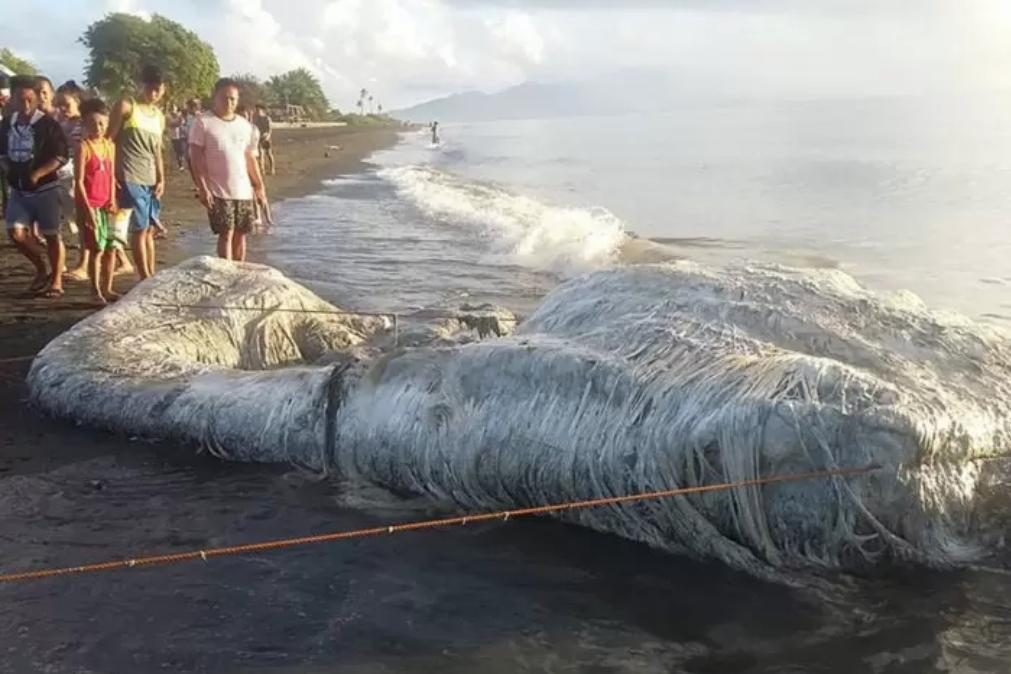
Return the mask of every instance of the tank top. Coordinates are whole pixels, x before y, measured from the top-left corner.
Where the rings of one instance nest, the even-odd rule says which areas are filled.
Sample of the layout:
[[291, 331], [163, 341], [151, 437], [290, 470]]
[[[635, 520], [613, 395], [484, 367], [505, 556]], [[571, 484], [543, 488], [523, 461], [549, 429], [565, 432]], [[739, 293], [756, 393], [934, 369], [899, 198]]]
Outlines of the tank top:
[[133, 102], [131, 114], [123, 122], [122, 127], [116, 139], [116, 168], [117, 176], [122, 182], [153, 186], [157, 180], [157, 159], [162, 150], [162, 139], [165, 129], [164, 115], [155, 105]]
[[82, 140], [80, 148], [83, 174], [84, 190], [88, 205], [92, 208], [101, 208], [109, 205], [111, 197], [113, 174], [113, 144], [108, 138]]

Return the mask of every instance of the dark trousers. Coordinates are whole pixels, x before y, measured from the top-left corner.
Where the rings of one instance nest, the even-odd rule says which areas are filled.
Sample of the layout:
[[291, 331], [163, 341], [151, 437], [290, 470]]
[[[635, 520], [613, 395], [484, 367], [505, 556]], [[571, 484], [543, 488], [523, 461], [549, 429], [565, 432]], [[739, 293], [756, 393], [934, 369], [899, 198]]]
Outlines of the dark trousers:
[[182, 138], [180, 139], [172, 139], [172, 145], [178, 168], [182, 168], [188, 164], [187, 140]]
[[9, 187], [6, 173], [0, 168], [0, 218], [5, 220], [9, 193]]

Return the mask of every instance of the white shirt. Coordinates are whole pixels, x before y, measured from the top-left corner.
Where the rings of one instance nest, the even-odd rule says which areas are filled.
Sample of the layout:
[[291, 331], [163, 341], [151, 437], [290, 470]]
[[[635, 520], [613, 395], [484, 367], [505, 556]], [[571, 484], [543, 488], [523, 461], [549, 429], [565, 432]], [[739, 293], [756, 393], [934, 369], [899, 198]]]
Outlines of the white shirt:
[[207, 173], [205, 179], [212, 195], [218, 198], [232, 200], [254, 200], [254, 192], [246, 161], [247, 152], [256, 157], [258, 150], [257, 135], [252, 124], [239, 115], [226, 121], [211, 113], [206, 113], [197, 118], [189, 132], [188, 145], [204, 148], [204, 153]]

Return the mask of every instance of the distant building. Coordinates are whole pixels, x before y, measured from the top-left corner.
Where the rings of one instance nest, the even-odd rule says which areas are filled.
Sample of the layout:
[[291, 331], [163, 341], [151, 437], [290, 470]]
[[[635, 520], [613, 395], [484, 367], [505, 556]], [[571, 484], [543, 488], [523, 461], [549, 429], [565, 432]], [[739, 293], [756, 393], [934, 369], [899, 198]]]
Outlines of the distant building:
[[303, 106], [287, 104], [289, 105], [277, 105], [270, 107], [268, 111], [272, 119], [277, 122], [297, 123], [307, 120], [307, 113]]

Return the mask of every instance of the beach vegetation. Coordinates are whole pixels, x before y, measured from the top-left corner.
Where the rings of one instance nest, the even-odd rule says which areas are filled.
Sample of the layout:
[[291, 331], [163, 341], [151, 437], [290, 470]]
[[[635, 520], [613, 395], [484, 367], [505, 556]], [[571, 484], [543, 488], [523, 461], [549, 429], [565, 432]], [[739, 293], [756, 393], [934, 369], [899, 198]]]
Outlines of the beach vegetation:
[[304, 68], [299, 68], [268, 79], [264, 87], [266, 98], [270, 104], [280, 106], [300, 106], [305, 109], [308, 117], [313, 120], [320, 120], [324, 118], [330, 106], [319, 81], [310, 71]]
[[273, 103], [271, 94], [267, 87], [257, 76], [247, 73], [231, 75], [231, 79], [235, 80], [239, 85], [240, 103], [250, 108], [260, 103], [269, 104]]
[[372, 114], [361, 114], [351, 113], [343, 114], [338, 111], [332, 111], [327, 120], [334, 122], [341, 122], [349, 126], [364, 127], [380, 127], [399, 126], [400, 122], [386, 115]]
[[219, 76], [219, 65], [212, 47], [182, 25], [156, 14], [149, 19], [123, 13], [113, 13], [89, 26], [79, 41], [90, 50], [86, 71], [86, 82], [109, 96], [123, 95], [134, 90], [135, 80], [142, 67], [149, 64], [159, 66], [169, 79], [169, 95], [174, 101], [207, 95]]
[[0, 48], [0, 63], [18, 75], [37, 75], [38, 71], [35, 65], [29, 61], [18, 56], [14, 52], [7, 48]]

